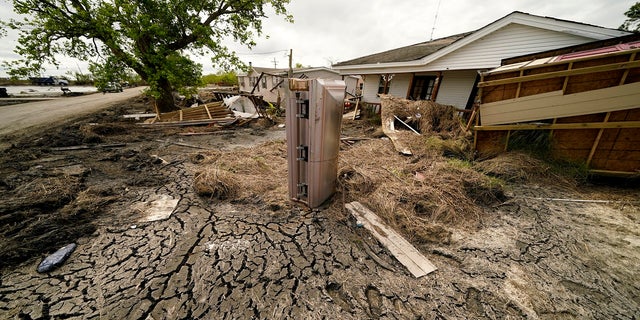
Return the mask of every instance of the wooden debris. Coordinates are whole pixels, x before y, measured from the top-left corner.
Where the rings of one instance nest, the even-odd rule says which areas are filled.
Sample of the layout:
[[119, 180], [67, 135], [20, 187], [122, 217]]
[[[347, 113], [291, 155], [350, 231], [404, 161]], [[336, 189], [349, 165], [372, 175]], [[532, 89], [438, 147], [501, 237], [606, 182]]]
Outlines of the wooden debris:
[[149, 222], [168, 219], [173, 212], [178, 204], [179, 200], [169, 195], [161, 194], [153, 196], [145, 202], [138, 203], [133, 205], [133, 210], [140, 212], [143, 216], [138, 220], [141, 222]]
[[155, 113], [140, 113], [136, 114], [128, 114], [121, 116], [126, 119], [130, 119], [132, 118], [136, 120], [138, 120], [142, 118], [154, 118], [158, 115]]
[[154, 141], [170, 144], [187, 147], [201, 149], [207, 149], [207, 148], [199, 146], [184, 143], [168, 141], [166, 140], [157, 139]]
[[418, 132], [405, 122], [403, 121], [395, 115], [393, 117], [409, 129], [413, 132], [418, 135], [422, 135]]
[[385, 225], [377, 215], [358, 202], [354, 201], [345, 205], [345, 206], [357, 220], [363, 223], [364, 227], [372, 233], [394, 256], [400, 262], [405, 265], [414, 277], [419, 278], [432, 272], [437, 269], [429, 260], [412, 245], [400, 235], [392, 229]]
[[203, 120], [183, 121], [161, 122], [139, 123], [138, 125], [142, 127], [168, 127], [180, 126], [203, 125], [209, 125], [214, 124], [222, 126], [228, 126], [236, 123], [239, 120], [236, 118], [226, 117], [228, 118], [223, 118]]
[[58, 147], [52, 148], [49, 150], [56, 151], [72, 151], [76, 150], [97, 149], [103, 149], [114, 148], [123, 147], [127, 145], [123, 143], [118, 143], [116, 144], [109, 144], [87, 145], [70, 146], [66, 147]]

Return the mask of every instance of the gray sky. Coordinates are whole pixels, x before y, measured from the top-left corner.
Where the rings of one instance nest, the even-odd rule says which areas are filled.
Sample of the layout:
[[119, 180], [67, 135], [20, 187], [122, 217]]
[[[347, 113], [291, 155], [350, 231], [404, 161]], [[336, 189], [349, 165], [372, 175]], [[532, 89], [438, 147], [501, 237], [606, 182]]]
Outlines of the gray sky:
[[[295, 21], [292, 25], [279, 16], [273, 15], [263, 23], [264, 35], [256, 39], [257, 45], [251, 50], [231, 42], [226, 43], [245, 63], [252, 62], [254, 66], [273, 67], [275, 58], [278, 68], [285, 68], [288, 63], [288, 50], [293, 48], [293, 62], [309, 66], [329, 66], [334, 63], [386, 50], [429, 40], [433, 32], [433, 39], [480, 28], [514, 11], [518, 11], [612, 28], [617, 28], [625, 19], [624, 12], [634, 4], [636, 0], [476, 0], [441, 0], [438, 10], [439, 0], [293, 0], [288, 8]], [[47, 74], [62, 75], [69, 71], [87, 71], [87, 62], [63, 59], [59, 69], [47, 69]], [[15, 45], [15, 33], [0, 40], [0, 60], [9, 60], [17, 58], [12, 52]], [[10, 0], [0, 0], [0, 19], [5, 20], [12, 16]], [[208, 57], [197, 59], [203, 64], [205, 73], [213, 73], [217, 68], [211, 65]], [[0, 76], [7, 75], [0, 67]]]

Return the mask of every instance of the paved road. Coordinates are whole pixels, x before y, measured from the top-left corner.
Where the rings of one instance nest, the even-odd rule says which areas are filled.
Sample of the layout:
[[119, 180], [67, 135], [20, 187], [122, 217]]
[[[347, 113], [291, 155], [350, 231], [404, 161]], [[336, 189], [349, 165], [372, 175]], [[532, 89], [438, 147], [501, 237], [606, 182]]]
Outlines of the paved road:
[[52, 100], [34, 102], [0, 107], [0, 135], [6, 135], [29, 127], [40, 126], [59, 121], [67, 118], [85, 115], [110, 106], [116, 103], [130, 98], [139, 95], [145, 87], [128, 88], [121, 93], [99, 94], [92, 94], [84, 96], [64, 98]]

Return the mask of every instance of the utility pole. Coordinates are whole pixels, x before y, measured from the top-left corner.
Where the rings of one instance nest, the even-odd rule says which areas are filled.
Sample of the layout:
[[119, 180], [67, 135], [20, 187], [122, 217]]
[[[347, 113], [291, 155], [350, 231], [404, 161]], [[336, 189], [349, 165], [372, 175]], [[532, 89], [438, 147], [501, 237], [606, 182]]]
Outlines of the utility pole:
[[277, 69], [277, 61], [275, 57], [274, 56], [272, 63], [273, 61], [274, 67], [274, 69]]
[[290, 49], [289, 58], [289, 65], [288, 78], [292, 78], [293, 74], [292, 59], [292, 49]]

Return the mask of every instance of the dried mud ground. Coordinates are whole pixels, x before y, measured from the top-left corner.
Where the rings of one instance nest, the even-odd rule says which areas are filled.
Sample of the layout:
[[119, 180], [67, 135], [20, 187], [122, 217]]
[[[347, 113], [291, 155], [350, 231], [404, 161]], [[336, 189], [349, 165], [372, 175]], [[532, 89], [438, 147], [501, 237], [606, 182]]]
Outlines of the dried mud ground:
[[[237, 157], [240, 167], [254, 148], [270, 148], [273, 157], [260, 158], [264, 167], [287, 160], [283, 129], [259, 121], [246, 127], [226, 128], [210, 135], [183, 136], [179, 133], [212, 128], [144, 129], [120, 117], [126, 113], [138, 113], [150, 107], [142, 98], [82, 119], [52, 125], [40, 131], [1, 137], [0, 224], [2, 228], [0, 291], [0, 319], [464, 319], [486, 318], [501, 319], [637, 319], [640, 315], [640, 236], [637, 182], [623, 188], [610, 184], [566, 188], [529, 182], [507, 185], [508, 201], [482, 209], [486, 214], [477, 228], [449, 226], [451, 241], [418, 243], [418, 247], [439, 269], [417, 280], [363, 229], [356, 227], [343, 211], [340, 193], [324, 210], [309, 211], [286, 202], [286, 177], [273, 175], [276, 186], [263, 194], [252, 194], [234, 202], [200, 197], [193, 189], [194, 176], [212, 155], [207, 149]], [[64, 265], [42, 275], [35, 270], [43, 257], [73, 240], [79, 245]], [[150, 222], [144, 206], [156, 199], [178, 200], [171, 217]], [[101, 147], [76, 151], [59, 148], [93, 143]], [[557, 199], [606, 199], [612, 202], [566, 202]], [[356, 142], [389, 144], [378, 139]]]

